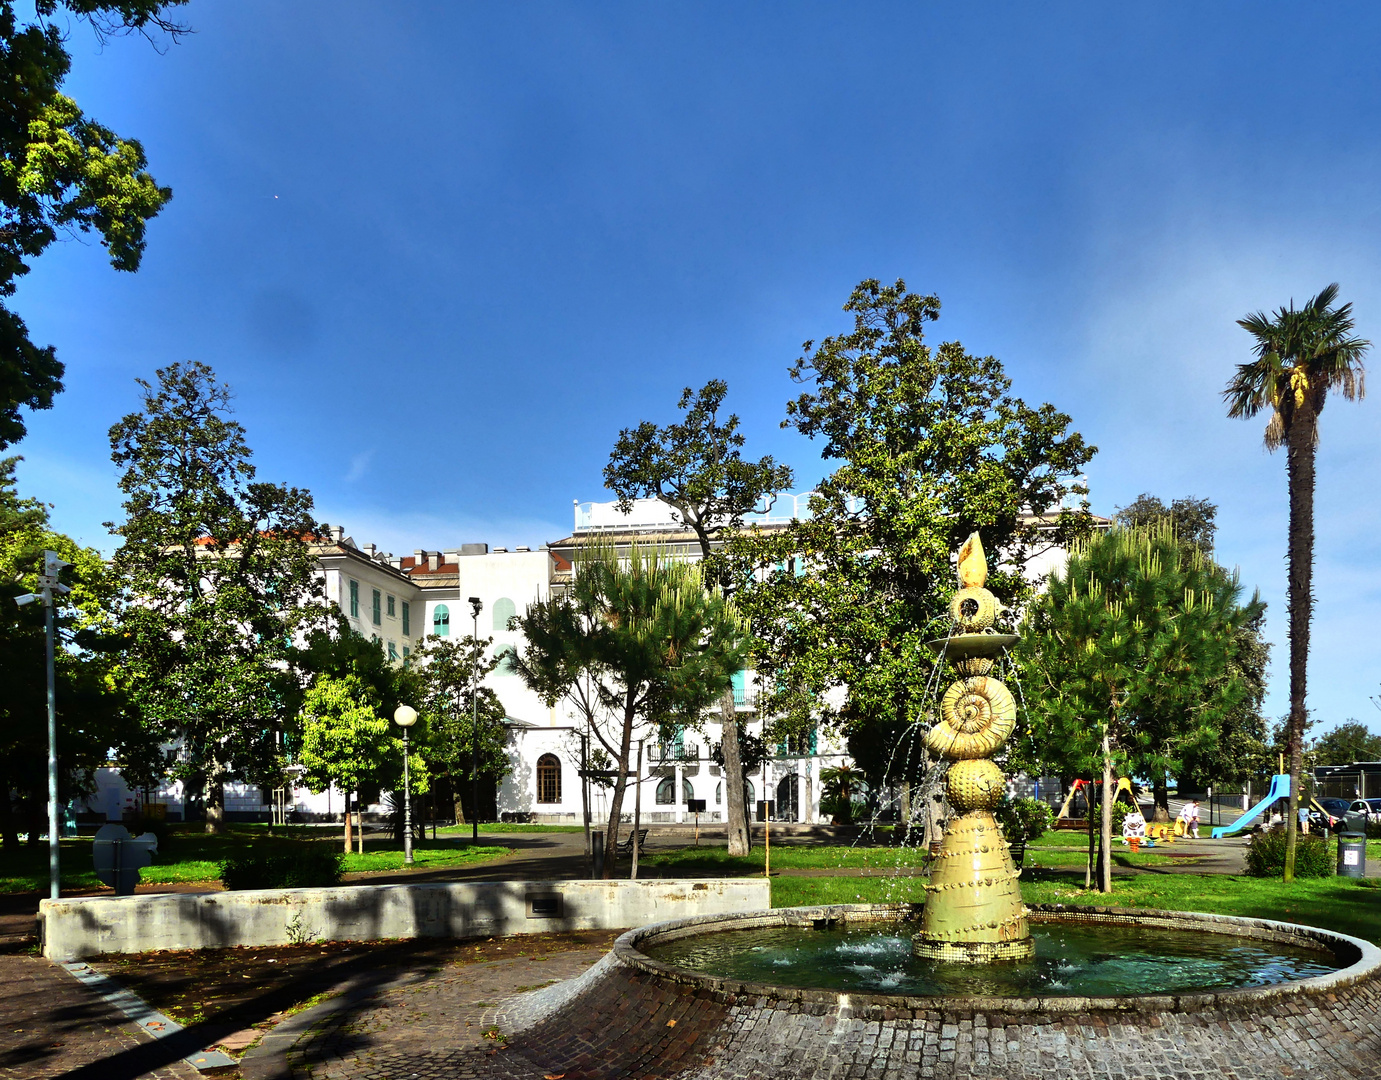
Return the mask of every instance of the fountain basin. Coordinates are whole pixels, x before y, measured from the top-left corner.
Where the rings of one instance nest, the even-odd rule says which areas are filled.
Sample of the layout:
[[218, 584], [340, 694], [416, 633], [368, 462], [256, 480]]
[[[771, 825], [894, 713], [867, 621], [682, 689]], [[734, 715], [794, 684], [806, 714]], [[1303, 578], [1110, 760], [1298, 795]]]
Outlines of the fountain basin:
[[878, 1077], [1103, 1077], [1234, 1076], [1240, 1079], [1288, 1076], [1381, 1077], [1381, 950], [1362, 940], [1295, 924], [1214, 915], [1046, 905], [1031, 908], [1033, 923], [1085, 927], [1150, 927], [1192, 935], [1223, 935], [1226, 941], [1271, 943], [1317, 951], [1335, 970], [1269, 985], [1142, 995], [969, 994], [924, 996], [791, 986], [711, 974], [667, 964], [648, 954], [682, 939], [725, 931], [877, 925], [916, 919], [916, 905], [849, 905], [787, 909], [667, 922], [625, 933], [602, 962], [578, 980], [515, 1000], [497, 1019], [503, 1030], [514, 1032], [512, 1047], [535, 1064], [568, 1077], [616, 1075], [625, 1067], [637, 1074], [701, 1078], [740, 1076], [795, 1078]]

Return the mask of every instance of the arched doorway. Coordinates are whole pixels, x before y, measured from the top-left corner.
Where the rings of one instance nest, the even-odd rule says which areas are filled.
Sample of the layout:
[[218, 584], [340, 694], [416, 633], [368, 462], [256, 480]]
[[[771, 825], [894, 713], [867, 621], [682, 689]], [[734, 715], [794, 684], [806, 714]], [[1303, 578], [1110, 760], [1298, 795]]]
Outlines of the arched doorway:
[[775, 819], [779, 821], [794, 822], [799, 821], [799, 802], [800, 778], [793, 773], [783, 777], [777, 786], [776, 795]]

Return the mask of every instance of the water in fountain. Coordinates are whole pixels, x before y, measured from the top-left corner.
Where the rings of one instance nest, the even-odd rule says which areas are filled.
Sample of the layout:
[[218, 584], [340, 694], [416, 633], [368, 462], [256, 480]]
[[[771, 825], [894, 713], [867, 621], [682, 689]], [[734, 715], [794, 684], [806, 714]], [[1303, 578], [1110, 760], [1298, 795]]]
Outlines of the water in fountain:
[[913, 996], [1113, 996], [1131, 994], [1167, 994], [1267, 985], [1324, 974], [1341, 966], [1328, 952], [1248, 938], [1149, 927], [1036, 922], [1032, 927], [1035, 949], [1032, 958], [1000, 964], [959, 964], [912, 955], [913, 924], [871, 924], [841, 929], [791, 927], [730, 931], [686, 937], [646, 947], [650, 957], [667, 964], [750, 982], [795, 987]]

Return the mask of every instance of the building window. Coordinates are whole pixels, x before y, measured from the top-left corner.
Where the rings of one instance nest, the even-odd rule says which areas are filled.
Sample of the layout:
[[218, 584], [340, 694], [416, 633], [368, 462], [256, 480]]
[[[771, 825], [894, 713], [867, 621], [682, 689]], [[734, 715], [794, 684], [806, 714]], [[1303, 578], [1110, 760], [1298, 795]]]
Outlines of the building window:
[[675, 791], [674, 782], [671, 777], [664, 777], [658, 784], [655, 793], [655, 804], [660, 805], [673, 805], [675, 801]]
[[445, 637], [449, 635], [449, 611], [447, 606], [443, 604], [437, 604], [433, 610], [433, 632], [436, 636]]
[[752, 780], [745, 778], [745, 800], [750, 819], [754, 811], [756, 800], [755, 786]]
[[497, 631], [509, 631], [509, 621], [516, 616], [516, 607], [513, 601], [507, 598], [500, 598], [493, 603], [493, 629]]
[[404, 601], [401, 606], [402, 612], [402, 632], [404, 636], [410, 636], [410, 604]]
[[395, 596], [389, 595], [386, 600], [386, 604], [387, 614], [390, 618], [395, 617], [396, 613], [395, 606]]
[[691, 800], [695, 798], [693, 786], [689, 778], [683, 776], [682, 781], [682, 802], [686, 804]]
[[721, 781], [717, 783], [715, 791], [715, 805], [718, 806], [722, 805], [723, 786], [723, 782]]
[[370, 640], [371, 644], [377, 645], [381, 646], [381, 640], [379, 636], [375, 634], [370, 634]]
[[387, 644], [387, 648], [389, 659], [396, 662], [399, 658], [395, 641], [389, 641]]
[[512, 646], [499, 646], [496, 652], [498, 663], [494, 673], [501, 676], [510, 676], [516, 674], [516, 668], [514, 662], [517, 653]]
[[547, 804], [561, 803], [561, 766], [558, 758], [552, 754], [544, 754], [537, 760], [537, 802]]
[[405, 666], [406, 666], [408, 659], [410, 655], [410, 648], [405, 645], [402, 649], [402, 655]]
[[372, 621], [374, 625], [380, 625], [382, 620], [381, 613], [381, 594], [380, 590], [374, 589], [372, 592]]
[[352, 580], [349, 583], [349, 612], [351, 618], [359, 618], [359, 582]]

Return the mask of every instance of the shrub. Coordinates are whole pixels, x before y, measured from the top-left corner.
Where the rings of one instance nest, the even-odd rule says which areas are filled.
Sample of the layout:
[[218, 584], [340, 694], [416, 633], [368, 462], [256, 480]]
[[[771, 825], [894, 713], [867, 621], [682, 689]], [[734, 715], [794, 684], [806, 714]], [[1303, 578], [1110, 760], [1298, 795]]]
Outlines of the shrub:
[[[1247, 875], [1258, 877], [1276, 877], [1283, 873], [1285, 859], [1286, 833], [1284, 828], [1256, 833], [1252, 836], [1246, 854]], [[1295, 863], [1295, 875], [1302, 878], [1331, 876], [1334, 872], [1334, 864], [1327, 839], [1315, 836], [1299, 836], [1297, 840]]]
[[1047, 803], [1033, 798], [1004, 799], [997, 808], [995, 814], [1005, 836], [1010, 843], [1020, 840], [1030, 841], [1038, 838], [1053, 825], [1054, 811]]
[[265, 854], [246, 854], [228, 859], [220, 864], [220, 880], [227, 890], [271, 889], [333, 886], [339, 883], [343, 868], [343, 856], [325, 845], [307, 844], [288, 850]]

